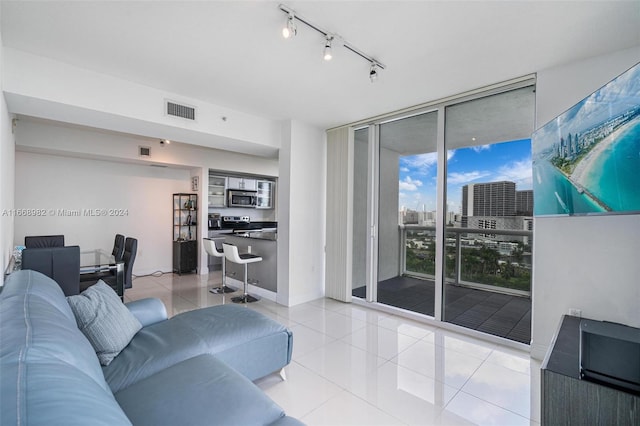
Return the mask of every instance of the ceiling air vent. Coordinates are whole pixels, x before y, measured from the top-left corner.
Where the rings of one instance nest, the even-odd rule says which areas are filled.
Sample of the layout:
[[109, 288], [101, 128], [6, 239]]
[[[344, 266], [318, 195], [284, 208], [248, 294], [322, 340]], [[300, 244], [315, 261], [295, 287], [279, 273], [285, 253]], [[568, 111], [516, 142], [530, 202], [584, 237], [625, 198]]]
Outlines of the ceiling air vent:
[[166, 101], [166, 111], [167, 115], [183, 118], [191, 120], [195, 120], [195, 108], [190, 106], [182, 105], [170, 101]]
[[151, 157], [151, 147], [139, 146], [139, 156], [142, 157]]

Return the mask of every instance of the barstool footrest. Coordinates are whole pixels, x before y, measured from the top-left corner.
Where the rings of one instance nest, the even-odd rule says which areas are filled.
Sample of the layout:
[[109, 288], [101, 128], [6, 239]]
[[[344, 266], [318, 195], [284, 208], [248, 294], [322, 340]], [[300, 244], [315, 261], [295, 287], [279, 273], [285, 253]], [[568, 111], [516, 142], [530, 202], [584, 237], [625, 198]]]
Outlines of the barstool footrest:
[[247, 294], [244, 295], [235, 297], [234, 296], [231, 300], [235, 303], [250, 303], [258, 301], [259, 299], [251, 295]]
[[230, 293], [235, 292], [239, 289], [233, 287], [226, 286], [224, 286], [213, 288], [209, 290], [212, 293], [217, 294]]

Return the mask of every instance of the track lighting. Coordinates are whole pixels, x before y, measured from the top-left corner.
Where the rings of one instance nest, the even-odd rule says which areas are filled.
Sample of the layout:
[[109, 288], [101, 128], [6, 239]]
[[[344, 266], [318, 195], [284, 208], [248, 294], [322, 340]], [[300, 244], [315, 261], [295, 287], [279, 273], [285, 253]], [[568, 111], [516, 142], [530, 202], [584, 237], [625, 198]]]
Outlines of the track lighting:
[[289, 7], [283, 4], [279, 4], [279, 9], [288, 15], [287, 20], [286, 27], [283, 28], [282, 33], [284, 38], [289, 38], [297, 34], [296, 22], [298, 21], [304, 24], [308, 27], [322, 34], [325, 38], [325, 43], [323, 56], [324, 60], [328, 61], [332, 59], [332, 45], [337, 39], [340, 45], [364, 59], [370, 63], [369, 77], [372, 82], [378, 78], [380, 70], [384, 70], [385, 66], [379, 61], [358, 49], [335, 33], [331, 33], [312, 23], [307, 19], [302, 17]]
[[378, 66], [376, 62], [371, 63], [371, 64], [369, 76], [370, 80], [372, 83], [376, 81], [378, 77], [378, 73], [377, 70]]
[[330, 61], [332, 58], [332, 45], [333, 37], [328, 35], [326, 37], [326, 41], [324, 49], [323, 58], [326, 61]]
[[295, 17], [292, 11], [288, 15], [287, 21], [285, 27], [283, 27], [282, 32], [283, 37], [286, 39], [297, 35], [297, 27], [295, 23]]

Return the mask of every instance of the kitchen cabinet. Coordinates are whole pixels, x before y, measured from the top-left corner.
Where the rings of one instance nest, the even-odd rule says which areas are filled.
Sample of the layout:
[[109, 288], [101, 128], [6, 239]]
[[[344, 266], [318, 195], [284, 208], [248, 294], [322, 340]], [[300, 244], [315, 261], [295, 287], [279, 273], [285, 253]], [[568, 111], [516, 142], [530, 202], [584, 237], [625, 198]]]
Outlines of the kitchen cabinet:
[[255, 191], [257, 187], [257, 183], [256, 179], [239, 177], [228, 177], [227, 185], [229, 189], [234, 189], [251, 190]]
[[173, 270], [179, 274], [192, 271], [197, 270], [197, 224], [198, 198], [197, 194], [183, 193], [175, 193], [173, 196], [173, 222], [172, 226], [173, 242]]
[[256, 208], [265, 209], [274, 209], [274, 204], [275, 182], [266, 180], [257, 180], [257, 197]]
[[225, 199], [226, 201], [225, 193], [226, 195], [227, 177], [215, 175], [209, 174], [208, 191], [208, 207], [224, 208], [226, 204]]

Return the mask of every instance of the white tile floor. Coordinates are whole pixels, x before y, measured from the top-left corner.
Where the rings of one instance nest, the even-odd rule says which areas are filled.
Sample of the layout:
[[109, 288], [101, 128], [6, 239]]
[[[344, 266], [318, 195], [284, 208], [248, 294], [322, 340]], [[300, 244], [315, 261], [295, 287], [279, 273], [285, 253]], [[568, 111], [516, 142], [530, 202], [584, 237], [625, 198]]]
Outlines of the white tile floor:
[[[321, 299], [289, 308], [264, 299], [246, 306], [261, 312], [289, 327], [295, 336], [292, 363], [286, 367], [287, 381], [281, 381], [278, 375], [272, 375], [255, 382], [290, 415], [309, 425], [515, 425], [539, 423], [539, 363], [522, 352], [410, 320], [358, 306], [329, 299]], [[209, 288], [219, 285], [221, 276], [214, 272], [208, 276], [168, 274], [137, 278], [132, 289], [125, 291], [125, 301], [155, 296], [163, 300], [170, 315], [202, 307], [230, 303], [231, 295], [216, 295], [209, 292]]]

